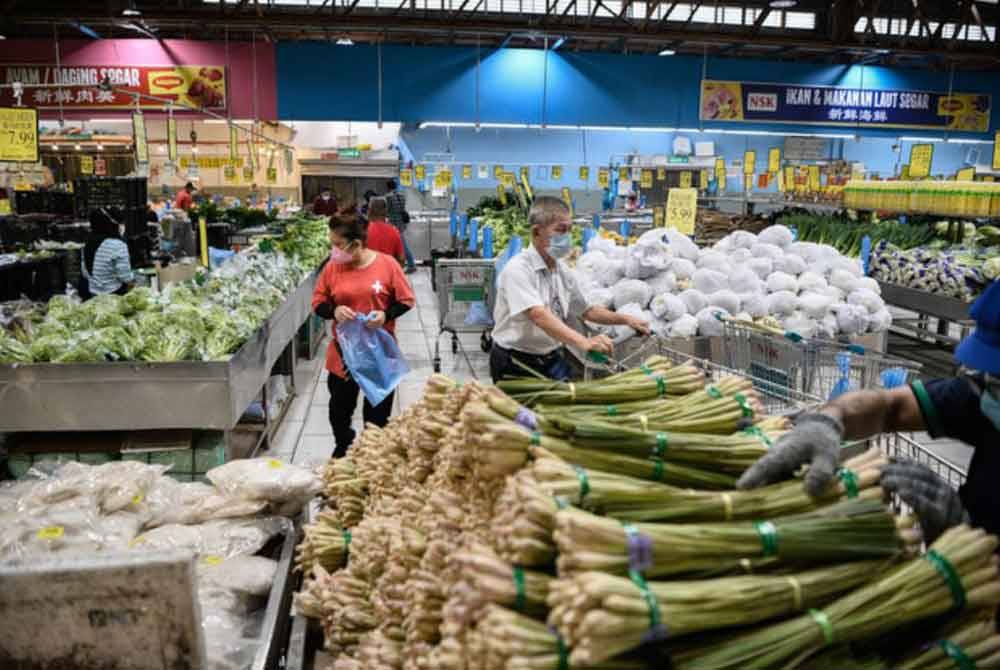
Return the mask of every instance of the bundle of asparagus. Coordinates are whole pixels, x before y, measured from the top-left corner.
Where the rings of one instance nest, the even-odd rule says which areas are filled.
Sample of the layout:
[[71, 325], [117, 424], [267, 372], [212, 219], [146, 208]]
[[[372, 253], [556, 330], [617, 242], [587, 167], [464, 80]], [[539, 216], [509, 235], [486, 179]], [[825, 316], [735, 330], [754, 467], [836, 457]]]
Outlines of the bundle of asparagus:
[[947, 627], [933, 643], [912, 651], [891, 666], [899, 670], [951, 670], [956, 667], [962, 670], [977, 668], [1000, 668], [1000, 635], [998, 635], [992, 609], [979, 612], [974, 612]]
[[317, 516], [315, 521], [303, 527], [304, 538], [297, 548], [295, 568], [307, 577], [311, 576], [314, 565], [319, 565], [329, 572], [339, 569], [346, 563], [352, 534], [340, 526], [338, 518], [331, 511], [322, 511]]
[[639, 646], [650, 639], [679, 636], [701, 631], [758, 623], [828, 603], [833, 597], [868, 581], [888, 564], [875, 561], [863, 561], [784, 575], [727, 577], [713, 580], [648, 582], [636, 574], [632, 579], [612, 576], [601, 572], [584, 572], [552, 582], [548, 603], [552, 608], [547, 621], [556, 628], [572, 649], [570, 660], [581, 665], [602, 661]]
[[[714, 568], [719, 561], [733, 558], [777, 556], [784, 563], [806, 562], [820, 564], [897, 556], [906, 548], [919, 546], [919, 531], [912, 528], [897, 528], [897, 520], [880, 504], [881, 489], [862, 490], [858, 498], [800, 515], [756, 523], [738, 522], [707, 524], [627, 524], [572, 508], [559, 511], [556, 517], [555, 539], [559, 552], [557, 563], [560, 575], [596, 570], [616, 574], [627, 574], [631, 568], [649, 577], [679, 575]], [[913, 526], [912, 519], [904, 523]]]
[[673, 659], [677, 670], [761, 670], [777, 667], [787, 668], [808, 667], [806, 659], [829, 645], [873, 638], [914, 622], [966, 608], [995, 608], [1000, 601], [1000, 583], [996, 556], [997, 538], [963, 525], [948, 530], [934, 543], [926, 555], [908, 561], [878, 580], [847, 595], [820, 610], [812, 610], [797, 618], [737, 636], [727, 643], [700, 650], [689, 650]]
[[607, 404], [677, 395], [684, 395], [699, 390], [704, 384], [704, 374], [690, 363], [678, 365], [661, 356], [653, 356], [645, 361], [642, 366], [598, 380], [571, 383], [557, 382], [541, 377], [499, 381], [499, 388], [521, 403], [530, 406], [541, 404], [551, 405], [562, 404]]

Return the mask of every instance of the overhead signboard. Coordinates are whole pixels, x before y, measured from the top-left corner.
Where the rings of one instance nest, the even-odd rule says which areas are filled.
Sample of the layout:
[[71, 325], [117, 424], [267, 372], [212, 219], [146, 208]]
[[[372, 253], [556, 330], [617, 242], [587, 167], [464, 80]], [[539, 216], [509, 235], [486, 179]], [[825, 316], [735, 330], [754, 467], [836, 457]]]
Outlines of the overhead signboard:
[[988, 131], [991, 108], [991, 95], [975, 93], [945, 93], [905, 90], [877, 90], [793, 84], [702, 80], [699, 118], [704, 121], [739, 122], [763, 122], [905, 128], [930, 128], [980, 132]]
[[827, 151], [827, 140], [824, 138], [819, 138], [796, 136], [790, 136], [785, 139], [784, 146], [784, 158], [789, 161], [816, 161], [828, 158]]

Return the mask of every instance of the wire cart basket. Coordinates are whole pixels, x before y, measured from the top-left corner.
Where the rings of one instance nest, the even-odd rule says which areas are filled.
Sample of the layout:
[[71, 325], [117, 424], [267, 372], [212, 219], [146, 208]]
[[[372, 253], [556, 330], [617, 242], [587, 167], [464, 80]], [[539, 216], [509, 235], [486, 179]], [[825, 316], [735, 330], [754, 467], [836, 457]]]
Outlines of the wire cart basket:
[[862, 345], [812, 338], [806, 339], [794, 333], [779, 335], [744, 322], [725, 320], [723, 338], [724, 360], [729, 368], [745, 372], [765, 385], [774, 385], [779, 388], [794, 388], [827, 401], [849, 390], [883, 387], [890, 388], [903, 385], [920, 371], [921, 364], [869, 350]]
[[439, 332], [435, 342], [433, 368], [436, 373], [441, 371], [440, 343], [441, 335], [451, 334], [451, 349], [453, 354], [461, 353], [475, 377], [475, 372], [467, 353], [459, 337], [459, 333], [481, 333], [480, 346], [483, 352], [489, 352], [492, 345], [491, 332], [493, 324], [493, 310], [495, 302], [495, 265], [492, 259], [465, 258], [461, 259], [439, 259], [437, 263], [436, 292], [439, 310]]

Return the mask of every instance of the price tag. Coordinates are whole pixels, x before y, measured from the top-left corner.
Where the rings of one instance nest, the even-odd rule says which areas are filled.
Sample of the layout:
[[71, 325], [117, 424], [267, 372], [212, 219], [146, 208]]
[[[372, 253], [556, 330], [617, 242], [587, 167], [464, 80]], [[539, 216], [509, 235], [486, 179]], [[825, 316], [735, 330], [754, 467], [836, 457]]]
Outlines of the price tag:
[[755, 173], [755, 162], [756, 154], [753, 150], [744, 152], [743, 171], [743, 175], [751, 175]]
[[975, 175], [975, 167], [968, 167], [959, 170], [956, 177], [958, 181], [974, 181]]
[[203, 563], [210, 566], [216, 566], [220, 564], [224, 561], [224, 558], [214, 555], [206, 555], [202, 560]]
[[641, 176], [640, 181], [641, 187], [647, 189], [652, 188], [653, 184], [653, 171], [648, 169], [641, 170]]
[[248, 153], [248, 158], [249, 166], [251, 169], [251, 176], [248, 180], [252, 179], [252, 173], [256, 172], [257, 168], [257, 154], [256, 149], [251, 137], [248, 137], [246, 142]]
[[94, 158], [89, 155], [81, 155], [80, 158], [80, 173], [87, 175], [92, 175], [94, 171]]
[[521, 181], [523, 182], [528, 180], [530, 175], [530, 171], [528, 167], [521, 167], [519, 173]]
[[996, 131], [994, 138], [994, 143], [992, 159], [992, 169], [996, 170], [1000, 170], [1000, 131]]
[[5, 215], [11, 214], [12, 210], [10, 201], [8, 198], [0, 199], [0, 214]]
[[818, 165], [810, 165], [808, 168], [808, 175], [809, 191], [814, 192], [818, 192], [821, 190], [820, 177], [820, 169]]
[[498, 198], [504, 207], [506, 207], [508, 203], [506, 191], [504, 187], [499, 183], [496, 188]]
[[563, 187], [561, 190], [563, 200], [569, 209], [571, 217], [573, 214], [573, 204], [571, 192], [568, 187]]
[[665, 208], [662, 206], [657, 206], [653, 208], [653, 227], [664, 227], [665, 223]]
[[409, 187], [413, 185], [413, 171], [410, 169], [401, 169], [400, 172], [400, 183], [402, 186]]
[[267, 183], [271, 184], [275, 184], [277, 181], [277, 168], [273, 167], [268, 167], [266, 171], [266, 177]]
[[659, 181], [665, 181], [667, 173], [666, 168], [662, 167], [658, 167], [656, 173], [656, 179]]
[[515, 178], [513, 172], [503, 172], [501, 178], [501, 183], [504, 188], [507, 189], [513, 188], [515, 184]]
[[694, 233], [695, 220], [697, 211], [697, 190], [692, 188], [671, 188], [668, 192], [668, 198], [666, 208], [666, 226], [675, 228], [680, 232], [690, 235]]
[[487, 165], [483, 164], [479, 164], [477, 167], [477, 175], [480, 180], [484, 180], [488, 178], [489, 174], [489, 169]]
[[932, 144], [915, 144], [911, 147], [909, 163], [909, 174], [910, 178], [922, 178], [930, 176], [934, 148]]
[[692, 182], [693, 176], [691, 171], [682, 171], [680, 174], [679, 186], [683, 189], [690, 188], [692, 187]]
[[36, 109], [7, 108], [0, 108], [0, 161], [25, 162], [39, 162], [38, 132], [38, 113]]
[[991, 182], [991, 183], [995, 181], [995, 177], [992, 175], [985, 175], [981, 178], [983, 182]]
[[133, 505], [140, 505], [144, 500], [144, 493], [138, 493], [132, 498], [131, 503]]
[[41, 529], [36, 533], [37, 539], [48, 540], [54, 540], [62, 538], [64, 535], [64, 528], [61, 526], [50, 526]]
[[749, 175], [744, 175], [743, 183], [743, 187], [745, 192], [750, 192], [753, 188], [753, 174]]
[[472, 180], [473, 170], [472, 165], [463, 165], [462, 170], [462, 180]]
[[452, 183], [452, 172], [446, 169], [445, 170], [441, 170], [436, 173], [434, 179], [434, 186], [438, 189], [449, 189]]
[[603, 188], [608, 188], [610, 183], [610, 174], [608, 168], [600, 168], [598, 174], [598, 185]]
[[725, 162], [724, 158], [717, 158], [715, 162], [715, 177], [717, 184], [717, 193], [724, 194], [726, 190], [727, 176]]
[[504, 173], [504, 168], [500, 165], [495, 165], [493, 169], [493, 174], [495, 179], [501, 180]]
[[246, 166], [242, 168], [243, 177], [244, 181], [248, 183], [252, 183], [254, 176], [254, 170], [251, 166]]
[[785, 189], [793, 189], [795, 184], [795, 170], [794, 166], [786, 166], [783, 171], [784, 178], [783, 179], [783, 184]]
[[581, 166], [579, 169], [579, 179], [586, 184], [589, 180], [589, 167], [585, 166]]
[[235, 161], [238, 156], [238, 131], [236, 126], [230, 125], [229, 130], [229, 138], [230, 160]]
[[706, 168], [699, 171], [699, 189], [703, 190], [707, 189], [709, 180], [709, 172]]
[[625, 167], [619, 167], [618, 173], [619, 181], [631, 181], [631, 176], [629, 168]]
[[562, 179], [562, 166], [556, 165], [551, 167], [551, 177], [553, 181], [557, 181]]
[[137, 163], [148, 163], [149, 159], [146, 128], [143, 113], [134, 113], [132, 116], [134, 143]]
[[277, 459], [269, 459], [268, 464], [269, 468], [274, 469], [279, 469], [283, 467], [284, 463]]
[[777, 173], [777, 188], [779, 192], [785, 192], [785, 171], [780, 169]]
[[210, 268], [207, 231], [207, 218], [204, 216], [199, 217], [198, 226], [200, 239], [201, 257], [202, 266], [206, 268]]
[[176, 163], [177, 159], [177, 128], [176, 121], [171, 115], [167, 121], [168, 156], [170, 162]]
[[900, 180], [906, 180], [910, 179], [910, 168], [909, 164], [902, 164], [900, 170]]
[[414, 168], [415, 177], [416, 182], [423, 182], [426, 177], [426, 169], [424, 165], [419, 164]]
[[227, 183], [235, 183], [237, 179], [236, 176], [236, 169], [231, 165], [227, 165], [224, 169], [224, 177]]
[[780, 169], [780, 155], [781, 153], [780, 148], [774, 147], [776, 148], [770, 148], [768, 154], [768, 172], [773, 174], [778, 172]]

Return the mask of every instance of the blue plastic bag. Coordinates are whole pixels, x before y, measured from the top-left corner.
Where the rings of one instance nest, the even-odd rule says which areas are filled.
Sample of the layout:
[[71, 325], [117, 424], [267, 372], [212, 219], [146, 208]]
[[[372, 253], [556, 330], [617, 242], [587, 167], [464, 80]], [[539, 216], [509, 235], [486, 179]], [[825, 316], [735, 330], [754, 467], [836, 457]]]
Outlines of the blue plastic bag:
[[397, 387], [404, 376], [409, 372], [409, 368], [394, 338], [384, 329], [368, 329], [365, 324], [372, 316], [359, 314], [356, 319], [338, 324], [336, 328], [337, 336], [345, 366], [372, 406], [377, 406]]

